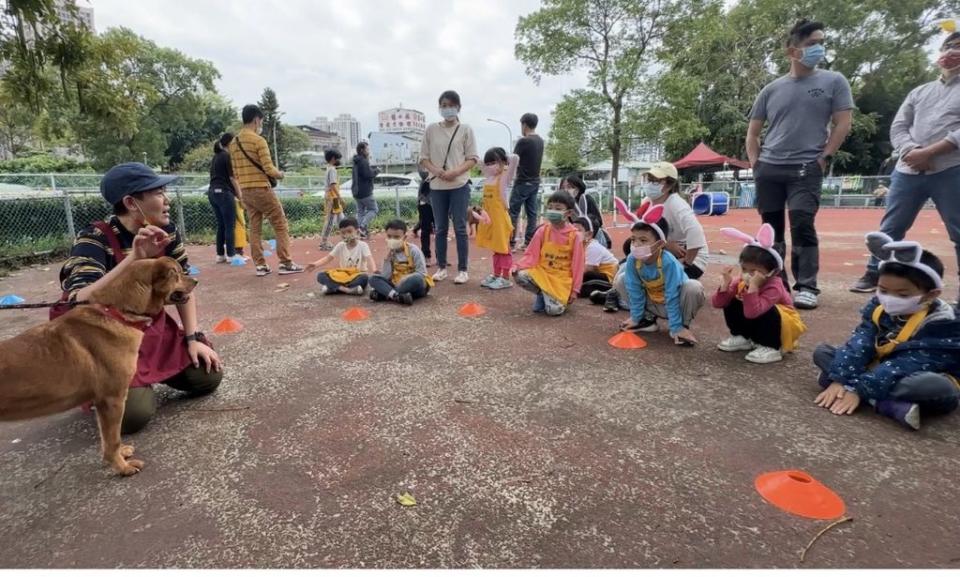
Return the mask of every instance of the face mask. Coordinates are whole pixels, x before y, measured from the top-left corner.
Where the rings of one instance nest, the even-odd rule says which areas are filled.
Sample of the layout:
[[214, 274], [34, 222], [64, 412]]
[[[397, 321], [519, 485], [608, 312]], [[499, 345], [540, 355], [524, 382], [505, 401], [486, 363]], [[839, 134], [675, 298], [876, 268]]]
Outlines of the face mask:
[[911, 315], [917, 312], [923, 308], [921, 301], [924, 295], [919, 295], [912, 297], [898, 297], [893, 295], [881, 294], [878, 291], [877, 297], [883, 307], [884, 311], [893, 316], [898, 316]]
[[356, 242], [357, 238], [356, 236], [351, 235], [349, 236], [343, 236], [342, 239], [345, 243], [351, 244], [355, 242]]
[[948, 71], [952, 71], [960, 67], [960, 49], [950, 49], [941, 54], [937, 61], [938, 66], [942, 69]]
[[652, 255], [652, 248], [648, 245], [642, 245], [636, 246], [636, 245], [631, 247], [631, 255], [637, 259], [644, 260], [648, 258]]
[[459, 110], [455, 107], [443, 107], [439, 109], [439, 111], [441, 116], [446, 120], [450, 120], [455, 118], [459, 115]]
[[825, 50], [824, 46], [820, 44], [815, 44], [817, 45], [809, 46], [803, 49], [803, 54], [800, 61], [805, 67], [813, 69], [825, 58]]
[[403, 247], [403, 240], [401, 239], [388, 238], [386, 241], [387, 248], [394, 251], [400, 251]]
[[643, 194], [648, 198], [652, 200], [656, 200], [660, 198], [664, 195], [664, 191], [661, 184], [657, 183], [645, 183], [642, 187]]
[[545, 218], [552, 224], [558, 224], [564, 221], [565, 215], [565, 211], [547, 209], [544, 214]]

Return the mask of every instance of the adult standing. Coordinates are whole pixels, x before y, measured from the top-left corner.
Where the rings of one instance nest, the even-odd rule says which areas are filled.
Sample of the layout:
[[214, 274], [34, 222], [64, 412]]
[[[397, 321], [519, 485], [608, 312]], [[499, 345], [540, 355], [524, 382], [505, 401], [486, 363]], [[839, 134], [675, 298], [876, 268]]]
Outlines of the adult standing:
[[230, 150], [234, 173], [242, 192], [242, 200], [249, 218], [251, 254], [256, 266], [256, 275], [262, 277], [272, 272], [265, 260], [262, 247], [262, 226], [264, 218], [269, 221], [276, 235], [276, 253], [280, 263], [277, 271], [282, 275], [304, 272], [304, 268], [291, 260], [289, 249], [290, 242], [287, 220], [282, 206], [273, 190], [277, 180], [282, 180], [285, 174], [273, 164], [267, 142], [261, 135], [264, 114], [257, 105], [246, 105], [242, 110], [243, 127], [231, 143]]
[[[900, 159], [892, 176], [889, 190], [886, 196], [886, 209], [879, 229], [895, 240], [903, 240], [925, 203], [932, 199], [955, 246], [958, 262], [960, 262], [960, 104], [960, 33], [956, 32], [948, 36], [942, 45], [937, 63], [941, 71], [940, 78], [920, 86], [911, 91], [901, 106], [891, 127], [891, 142], [899, 151]], [[871, 256], [865, 274], [849, 289], [854, 292], [871, 292], [877, 288], [879, 260]]]
[[[170, 205], [165, 186], [175, 180], [176, 176], [159, 176], [142, 163], [125, 163], [113, 167], [103, 177], [100, 186], [101, 195], [113, 208], [113, 215], [104, 221], [95, 223], [80, 232], [59, 275], [63, 292], [63, 300], [69, 302], [84, 301], [137, 260], [166, 256], [175, 259], [186, 273], [189, 266], [182, 238], [170, 218]], [[121, 428], [122, 434], [130, 434], [143, 428], [155, 414], [154, 383], [162, 383], [193, 395], [208, 395], [220, 385], [222, 378], [220, 358], [198, 330], [197, 298], [176, 306], [180, 324], [164, 311], [154, 319], [144, 333], [137, 360], [137, 370], [127, 394]], [[51, 309], [51, 318], [58, 316], [57, 309]]]
[[[771, 224], [775, 232], [775, 247], [785, 257], [786, 210], [789, 210], [791, 234], [791, 270], [794, 278], [795, 306], [802, 309], [814, 309], [818, 304], [819, 241], [814, 221], [819, 208], [823, 177], [835, 154], [850, 131], [854, 104], [849, 83], [841, 73], [816, 68], [825, 57], [823, 23], [801, 20], [790, 30], [785, 51], [790, 60], [790, 72], [761, 89], [751, 111], [746, 146], [756, 185], [758, 208], [763, 222]], [[765, 121], [768, 127], [761, 146], [760, 137]]]
[[447, 236], [451, 218], [453, 219], [458, 257], [458, 272], [454, 284], [465, 284], [468, 280], [468, 252], [469, 242], [467, 226], [467, 214], [470, 199], [469, 172], [479, 160], [474, 133], [471, 127], [458, 121], [461, 108], [460, 96], [453, 90], [442, 92], [439, 98], [439, 112], [444, 121], [428, 126], [421, 146], [420, 165], [429, 173], [430, 199], [436, 226], [436, 252], [438, 271], [432, 276], [435, 281], [447, 280]]
[[596, 200], [590, 195], [586, 193], [586, 184], [578, 175], [570, 175], [562, 179], [558, 187], [565, 191], [574, 198], [577, 217], [588, 218], [591, 223], [594, 239], [609, 250], [612, 245], [611, 240], [603, 229], [603, 218]]
[[214, 145], [214, 156], [211, 162], [210, 173], [210, 183], [208, 191], [208, 199], [213, 209], [217, 223], [216, 242], [217, 263], [225, 263], [236, 255], [235, 236], [237, 213], [237, 200], [242, 198], [242, 191], [234, 175], [228, 147], [233, 139], [233, 133], [226, 132]]
[[[512, 188], [509, 201], [509, 211], [514, 230], [516, 230], [521, 208], [525, 209], [526, 221], [526, 227], [524, 235], [525, 245], [529, 244], [537, 228], [540, 198], [540, 175], [544, 150], [544, 143], [542, 139], [536, 132], [538, 124], [538, 116], [533, 113], [524, 113], [520, 119], [522, 136], [516, 143], [514, 153], [519, 156], [519, 162], [513, 188]], [[515, 237], [511, 237], [511, 247], [515, 247]]]
[[376, 168], [372, 168], [369, 161], [370, 155], [369, 146], [367, 142], [362, 142], [357, 145], [356, 154], [353, 158], [353, 163], [351, 187], [351, 192], [357, 206], [357, 217], [360, 229], [360, 236], [364, 239], [368, 237], [368, 227], [370, 222], [376, 218], [379, 212], [377, 202], [373, 195], [373, 179], [380, 171]]

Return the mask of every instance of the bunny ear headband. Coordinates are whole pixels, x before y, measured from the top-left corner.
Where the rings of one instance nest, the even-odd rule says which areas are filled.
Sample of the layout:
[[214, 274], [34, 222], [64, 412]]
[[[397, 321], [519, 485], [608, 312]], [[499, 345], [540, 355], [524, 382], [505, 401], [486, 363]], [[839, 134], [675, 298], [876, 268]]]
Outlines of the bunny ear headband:
[[917, 242], [905, 241], [896, 242], [883, 232], [872, 232], [866, 235], [866, 244], [870, 253], [880, 260], [879, 270], [881, 274], [886, 264], [896, 263], [916, 269], [926, 274], [934, 283], [938, 289], [943, 289], [943, 282], [941, 276], [930, 267], [920, 262], [923, 250], [921, 245]]
[[619, 213], [631, 223], [643, 222], [655, 230], [661, 240], [666, 241], [666, 236], [657, 224], [661, 219], [663, 215], [663, 205], [651, 206], [651, 204], [647, 199], [641, 204], [636, 213], [631, 212], [625, 201], [615, 195], [614, 202]]
[[748, 246], [752, 246], [760, 248], [766, 251], [774, 257], [778, 266], [778, 270], [782, 270], [784, 266], [781, 255], [773, 248], [774, 240], [774, 228], [769, 224], [766, 223], [761, 226], [755, 238], [734, 228], [722, 228], [721, 233], [733, 239], [742, 241]]

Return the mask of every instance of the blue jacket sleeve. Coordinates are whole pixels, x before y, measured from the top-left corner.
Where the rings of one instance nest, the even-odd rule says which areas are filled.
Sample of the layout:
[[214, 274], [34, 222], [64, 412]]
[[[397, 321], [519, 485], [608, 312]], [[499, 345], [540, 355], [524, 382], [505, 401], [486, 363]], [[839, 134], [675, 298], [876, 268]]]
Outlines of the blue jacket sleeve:
[[910, 375], [922, 372], [941, 372], [950, 364], [948, 360], [939, 358], [943, 355], [938, 355], [928, 350], [919, 349], [897, 354], [895, 360], [889, 360], [881, 363], [868, 372], [863, 373], [853, 380], [851, 386], [855, 387], [858, 395], [864, 399], [885, 400], [898, 381]]
[[645, 315], [646, 301], [646, 292], [641, 282], [635, 257], [628, 256], [625, 266], [625, 274], [624, 278], [630, 303], [631, 319], [634, 323], [640, 322]]
[[857, 388], [857, 379], [867, 371], [867, 365], [875, 359], [876, 351], [875, 347], [878, 330], [871, 317], [878, 303], [874, 297], [863, 309], [861, 322], [854, 330], [851, 336], [845, 344], [837, 350], [836, 355], [828, 373], [829, 378], [835, 382]]
[[663, 270], [665, 284], [664, 285], [665, 297], [669, 328], [671, 335], [675, 335], [684, 329], [681, 305], [681, 292], [685, 279], [685, 275], [681, 266], [678, 260], [670, 255], [665, 254]]

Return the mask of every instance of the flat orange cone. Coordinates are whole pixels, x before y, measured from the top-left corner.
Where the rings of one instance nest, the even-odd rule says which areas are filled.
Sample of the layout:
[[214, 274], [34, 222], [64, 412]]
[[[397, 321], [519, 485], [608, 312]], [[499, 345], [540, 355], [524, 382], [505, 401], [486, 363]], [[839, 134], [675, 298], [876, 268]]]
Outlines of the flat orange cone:
[[805, 472], [797, 470], [787, 470], [761, 474], [755, 479], [755, 487], [762, 497], [771, 504], [789, 513], [808, 518], [824, 520], [834, 519], [843, 515], [845, 511], [845, 504], [839, 496]]
[[459, 314], [464, 317], [478, 317], [483, 315], [487, 312], [485, 308], [481, 305], [477, 303], [468, 303], [459, 308]]
[[213, 328], [213, 332], [218, 335], [233, 334], [239, 332], [244, 328], [242, 324], [233, 318], [227, 317], [216, 324]]
[[647, 342], [632, 332], [628, 332], [624, 331], [619, 333], [608, 340], [608, 344], [619, 349], [642, 349], [647, 346]]
[[362, 308], [351, 308], [343, 313], [342, 318], [344, 320], [352, 322], [357, 322], [367, 320], [369, 317], [369, 312]]

